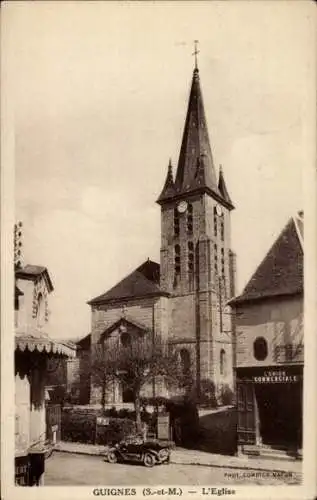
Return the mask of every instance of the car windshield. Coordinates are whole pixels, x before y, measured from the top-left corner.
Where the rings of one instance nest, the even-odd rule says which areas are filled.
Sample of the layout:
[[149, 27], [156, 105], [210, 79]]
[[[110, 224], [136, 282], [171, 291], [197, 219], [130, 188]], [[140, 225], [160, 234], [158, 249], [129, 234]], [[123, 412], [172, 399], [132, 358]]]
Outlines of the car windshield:
[[126, 438], [125, 440], [121, 441], [121, 444], [125, 445], [132, 444], [143, 444], [144, 440], [140, 437], [135, 436], [135, 437]]

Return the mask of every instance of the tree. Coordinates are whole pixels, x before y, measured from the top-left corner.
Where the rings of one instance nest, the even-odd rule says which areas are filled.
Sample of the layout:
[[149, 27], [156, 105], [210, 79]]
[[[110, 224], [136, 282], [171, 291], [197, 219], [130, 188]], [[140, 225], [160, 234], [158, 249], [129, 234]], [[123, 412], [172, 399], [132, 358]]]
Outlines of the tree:
[[157, 377], [163, 377], [167, 385], [179, 383], [183, 378], [183, 373], [180, 364], [178, 354], [158, 335], [153, 336], [148, 334], [131, 336], [126, 334], [124, 343], [122, 337], [108, 338], [105, 342], [94, 345], [94, 362], [92, 363], [93, 375], [102, 388], [102, 406], [105, 407], [105, 398], [107, 387], [110, 382], [116, 381], [127, 388], [131, 390], [135, 409], [137, 431], [141, 432], [141, 390], [147, 384], [152, 382]]

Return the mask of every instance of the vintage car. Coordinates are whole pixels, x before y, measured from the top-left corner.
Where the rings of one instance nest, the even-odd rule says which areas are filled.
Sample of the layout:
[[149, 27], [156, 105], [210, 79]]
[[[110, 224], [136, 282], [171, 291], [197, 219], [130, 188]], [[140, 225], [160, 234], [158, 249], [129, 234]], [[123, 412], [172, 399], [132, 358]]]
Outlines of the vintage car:
[[156, 440], [129, 439], [119, 442], [110, 448], [107, 454], [107, 459], [109, 463], [124, 462], [135, 462], [142, 463], [147, 467], [151, 467], [157, 464], [169, 463], [170, 459], [170, 448], [169, 444], [163, 444]]

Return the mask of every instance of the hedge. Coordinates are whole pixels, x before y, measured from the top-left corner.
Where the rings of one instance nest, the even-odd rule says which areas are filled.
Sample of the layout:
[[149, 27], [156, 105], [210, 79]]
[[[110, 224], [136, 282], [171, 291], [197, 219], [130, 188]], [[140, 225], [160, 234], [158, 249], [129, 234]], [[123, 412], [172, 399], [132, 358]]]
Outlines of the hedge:
[[112, 444], [117, 442], [131, 435], [136, 435], [136, 426], [135, 422], [130, 419], [122, 418], [109, 418], [109, 425], [97, 426], [96, 440], [96, 444]]
[[136, 426], [135, 421], [130, 418], [126, 418], [108, 417], [108, 425], [97, 425], [97, 417], [105, 415], [101, 410], [87, 409], [64, 408], [62, 412], [61, 433], [61, 440], [68, 441], [92, 444], [110, 444], [119, 441], [132, 434], [136, 434]]
[[96, 438], [96, 425], [97, 413], [96, 411], [80, 410], [76, 410], [72, 408], [62, 409], [61, 430], [61, 439], [65, 441], [69, 441], [93, 444]]

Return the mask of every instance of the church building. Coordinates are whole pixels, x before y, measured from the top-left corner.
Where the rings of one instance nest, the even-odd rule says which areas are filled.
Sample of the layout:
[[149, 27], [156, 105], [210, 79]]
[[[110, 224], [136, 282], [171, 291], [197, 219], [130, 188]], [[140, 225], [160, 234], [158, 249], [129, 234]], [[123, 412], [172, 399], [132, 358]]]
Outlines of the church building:
[[[218, 394], [224, 386], [233, 388], [233, 369], [231, 313], [227, 301], [234, 296], [235, 255], [231, 249], [231, 238], [230, 216], [234, 206], [229, 194], [221, 167], [217, 175], [209, 138], [201, 87], [199, 70], [196, 63], [193, 73], [186, 118], [175, 179], [170, 160], [165, 181], [157, 202], [161, 210], [161, 237], [160, 264], [148, 260], [108, 291], [90, 301], [92, 316], [91, 343], [106, 342], [109, 337], [133, 335], [136, 331], [145, 335], [159, 334], [177, 349], [182, 363], [193, 368], [196, 392], [200, 394], [202, 383], [214, 383]], [[116, 403], [129, 401], [129, 393], [122, 387], [116, 387], [107, 394], [107, 403]], [[100, 388], [91, 384], [91, 403], [100, 402]]]

